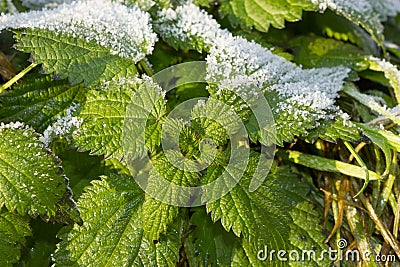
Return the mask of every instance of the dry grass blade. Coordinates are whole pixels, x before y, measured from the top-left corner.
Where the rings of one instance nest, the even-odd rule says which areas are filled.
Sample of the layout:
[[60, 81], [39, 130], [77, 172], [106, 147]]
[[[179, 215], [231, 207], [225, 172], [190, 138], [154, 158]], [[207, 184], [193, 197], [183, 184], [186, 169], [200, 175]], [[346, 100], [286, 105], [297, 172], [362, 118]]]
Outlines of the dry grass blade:
[[327, 243], [332, 237], [335, 233], [335, 232], [339, 230], [342, 225], [343, 219], [344, 211], [346, 204], [345, 202], [347, 193], [349, 190], [349, 182], [348, 178], [343, 177], [341, 180], [340, 184], [340, 188], [338, 194], [338, 198], [337, 202], [338, 206], [338, 212], [337, 217], [335, 221], [335, 224], [331, 232], [324, 242]]
[[[368, 199], [362, 194], [360, 194], [359, 197], [361, 201], [366, 209], [370, 217], [374, 223], [377, 229], [381, 234], [384, 239], [392, 248], [398, 257], [400, 258], [400, 245], [396, 239], [384, 224], [376, 213], [373, 207]], [[358, 187], [357, 183], [353, 180], [352, 185], [356, 188]]]

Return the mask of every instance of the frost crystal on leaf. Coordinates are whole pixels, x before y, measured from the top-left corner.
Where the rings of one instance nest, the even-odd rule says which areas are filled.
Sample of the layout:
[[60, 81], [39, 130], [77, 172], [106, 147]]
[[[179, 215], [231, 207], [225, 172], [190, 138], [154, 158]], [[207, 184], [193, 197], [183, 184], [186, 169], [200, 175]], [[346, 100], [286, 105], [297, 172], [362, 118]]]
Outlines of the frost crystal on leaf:
[[341, 0], [311, 0], [312, 4], [318, 5], [321, 12], [325, 11], [328, 8], [342, 12], [350, 13], [354, 12], [362, 14], [374, 14], [380, 16], [380, 20], [385, 21], [388, 16], [391, 17], [396, 16], [400, 11], [400, 1], [396, 0], [359, 0], [355, 1]]
[[338, 109], [334, 104], [339, 92], [342, 88], [343, 82], [350, 70], [344, 67], [311, 69], [303, 69], [279, 56], [275, 55], [269, 50], [254, 42], [250, 42], [241, 37], [235, 37], [227, 31], [220, 28], [219, 24], [202, 10], [192, 4], [186, 4], [174, 10], [169, 9], [162, 12], [160, 21], [165, 23], [159, 29], [166, 40], [178, 39], [191, 44], [194, 49], [210, 51], [207, 57], [207, 82], [217, 85], [218, 90], [230, 90], [243, 97], [256, 96], [260, 92], [276, 92], [274, 101], [278, 102], [274, 110], [274, 114], [283, 114], [294, 119], [299, 124], [287, 126], [301, 126], [303, 121], [316, 128], [315, 121], [323, 119], [333, 119]]
[[400, 3], [394, 3], [390, 0], [359, 0], [355, 1], [341, 0], [312, 0], [314, 4], [319, 6], [321, 12], [328, 8], [339, 15], [344, 17], [356, 24], [362, 26], [380, 46], [383, 46], [384, 39], [383, 36], [383, 30], [384, 28], [381, 22], [386, 20], [388, 16], [393, 16], [400, 11]]
[[61, 5], [53, 9], [44, 9], [40, 11], [33, 11], [12, 15], [4, 15], [0, 17], [0, 30], [11, 28], [26, 28], [47, 29], [62, 34], [66, 34], [76, 38], [83, 38], [89, 42], [94, 42], [104, 47], [109, 48], [111, 53], [127, 58], [132, 58], [136, 63], [147, 55], [152, 53], [157, 38], [150, 25], [150, 15], [142, 11], [136, 6], [132, 6], [128, 7], [121, 4], [103, 0], [84, 0]]
[[372, 57], [369, 57], [370, 69], [376, 71], [380, 71], [384, 72], [385, 77], [389, 80], [390, 85], [393, 87], [396, 98], [399, 103], [400, 101], [400, 72], [396, 66], [389, 62], [378, 58]]
[[23, 129], [28, 127], [26, 126], [25, 126], [23, 122], [15, 121], [17, 122], [11, 122], [7, 124], [6, 124], [3, 122], [0, 123], [0, 131], [4, 129]]
[[163, 38], [173, 42], [172, 44], [179, 48], [181, 43], [182, 44], [188, 43], [193, 45], [194, 48], [200, 51], [209, 49], [213, 45], [223, 36], [228, 36], [232, 35], [228, 31], [220, 29], [220, 26], [216, 20], [206, 13], [201, 11], [198, 7], [193, 4], [186, 4], [176, 8], [176, 10], [170, 9], [164, 9], [159, 12], [158, 17], [159, 18], [156, 22], [156, 27]]
[[64, 117], [59, 117], [56, 122], [49, 126], [47, 128], [43, 133], [43, 135], [39, 139], [46, 147], [50, 144], [55, 136], [65, 136], [72, 133], [71, 132], [71, 131], [77, 128], [79, 128], [82, 123], [82, 120], [73, 115], [78, 107], [78, 104], [73, 103], [66, 111], [66, 116]]
[[[388, 80], [396, 80], [392, 82], [396, 83], [394, 84], [400, 85], [400, 72], [396, 66], [389, 62], [375, 57], [369, 57], [369, 59], [371, 63], [375, 63], [373, 67], [372, 65], [373, 70], [382, 71], [384, 72], [385, 76]], [[395, 77], [395, 79], [393, 79], [390, 77]]]
[[397, 15], [400, 11], [400, 1], [396, 0], [359, 0], [355, 1], [343, 0], [311, 0], [312, 3], [318, 6], [321, 12], [324, 12], [328, 8], [340, 15], [345, 17], [357, 24], [359, 24], [363, 27], [379, 42], [383, 41], [381, 36], [383, 33], [383, 26], [379, 21], [386, 21], [388, 17]]
[[380, 19], [384, 21], [389, 17], [393, 17], [397, 15], [400, 11], [400, 1], [396, 0], [368, 0], [375, 12], [376, 12], [380, 15]]

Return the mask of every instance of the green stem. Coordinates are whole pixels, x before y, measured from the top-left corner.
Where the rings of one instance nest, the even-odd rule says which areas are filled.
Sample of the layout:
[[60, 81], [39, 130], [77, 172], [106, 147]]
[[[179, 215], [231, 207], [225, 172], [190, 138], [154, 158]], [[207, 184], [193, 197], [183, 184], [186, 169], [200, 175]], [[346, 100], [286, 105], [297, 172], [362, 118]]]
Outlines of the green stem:
[[[400, 198], [398, 198], [396, 206], [396, 209], [393, 209], [395, 214], [393, 226], [393, 234], [396, 239], [397, 239], [398, 235], [399, 228], [400, 216], [400, 211], [399, 213], [400, 205]], [[393, 194], [392, 196], [394, 197]]]
[[396, 175], [395, 175], [397, 167], [397, 154], [393, 154], [392, 164], [392, 168], [391, 172], [388, 177], [383, 186], [382, 192], [378, 202], [379, 204], [376, 209], [377, 215], [381, 216], [385, 206], [389, 199], [392, 193], [394, 184], [396, 179]]
[[25, 75], [35, 67], [39, 64], [36, 63], [31, 63], [29, 66], [20, 72], [8, 81], [0, 87], [0, 93], [2, 93], [2, 92], [10, 87]]
[[[380, 203], [380, 197], [382, 184], [381, 181], [378, 181], [372, 184], [372, 204], [374, 208], [378, 207]], [[376, 162], [375, 166], [375, 171], [380, 174], [384, 171], [386, 171], [382, 169], [382, 160], [380, 151], [376, 145], [373, 145], [374, 158]], [[389, 174], [389, 169], [387, 171]], [[383, 174], [382, 177], [384, 177]]]
[[138, 63], [143, 70], [148, 76], [152, 77], [154, 74], [154, 70], [153, 72], [152, 68], [147, 60], [148, 59], [144, 59], [142, 60]]
[[369, 171], [366, 165], [362, 159], [349, 142], [345, 141], [344, 142], [345, 145], [361, 167], [365, 174], [365, 179], [364, 184], [360, 191], [354, 196], [354, 198], [360, 195], [365, 189], [368, 185], [370, 177], [369, 176]]

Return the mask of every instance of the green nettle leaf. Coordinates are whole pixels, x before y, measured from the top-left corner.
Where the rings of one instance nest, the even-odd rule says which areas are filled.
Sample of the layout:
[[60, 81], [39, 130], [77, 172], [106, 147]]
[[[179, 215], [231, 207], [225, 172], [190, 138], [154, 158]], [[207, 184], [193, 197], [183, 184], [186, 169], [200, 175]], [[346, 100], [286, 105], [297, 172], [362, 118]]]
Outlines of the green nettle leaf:
[[[292, 222], [289, 212], [298, 202], [302, 201], [308, 190], [307, 185], [301, 183], [296, 175], [292, 173], [289, 168], [285, 167], [277, 168], [271, 172], [259, 188], [255, 191], [250, 193], [249, 188], [253, 173], [257, 165], [257, 157], [252, 153], [248, 166], [244, 175], [236, 186], [227, 194], [221, 198], [213, 202], [207, 204], [207, 212], [211, 213], [213, 221], [221, 220], [222, 225], [227, 231], [232, 230], [238, 236], [242, 236], [247, 243], [247, 254], [253, 254], [251, 257], [256, 259], [258, 251], [266, 246], [272, 249], [283, 249], [291, 247], [286, 237], [290, 234], [287, 226]], [[206, 175], [206, 180], [210, 177], [215, 177], [215, 174]]]
[[144, 77], [144, 82], [140, 83], [136, 92], [132, 97], [131, 101], [127, 107], [126, 114], [126, 118], [124, 122], [123, 136], [124, 140], [124, 150], [126, 153], [127, 158], [132, 160], [144, 158], [148, 151], [153, 152], [160, 143], [161, 141], [161, 126], [166, 112], [165, 93], [160, 86], [151, 81], [148, 77]]
[[26, 243], [25, 237], [31, 235], [31, 230], [29, 224], [27, 220], [15, 214], [11, 213], [4, 209], [2, 209], [0, 213], [0, 265], [6, 267], [10, 267], [20, 259], [22, 246]]
[[171, 205], [166, 204], [159, 201], [150, 197], [146, 196], [145, 202], [143, 203], [142, 212], [142, 222], [144, 232], [144, 236], [150, 241], [159, 239], [161, 234], [165, 233], [167, 229], [169, 224], [173, 222], [179, 214], [179, 207]]
[[66, 180], [60, 175], [61, 169], [54, 163], [54, 158], [49, 152], [43, 149], [43, 145], [38, 139], [38, 135], [31, 129], [18, 128], [18, 123], [13, 124], [3, 125], [0, 128], [0, 139], [2, 140], [0, 144], [0, 186], [2, 194], [0, 196], [0, 206], [5, 206], [11, 211], [15, 211], [21, 214], [27, 213], [33, 215], [41, 214], [51, 216], [55, 214], [57, 210], [57, 204], [62, 198], [66, 190]]
[[[330, 141], [334, 141], [340, 137], [335, 137], [334, 131], [334, 127], [339, 128], [346, 128], [346, 124], [343, 119], [339, 116], [338, 110], [332, 110], [328, 113], [322, 110], [314, 109], [301, 103], [290, 103], [290, 98], [280, 96], [274, 91], [267, 91], [265, 95], [272, 110], [273, 110], [275, 123], [276, 135], [276, 141], [278, 145], [283, 145], [283, 142], [291, 142], [295, 136], [298, 136], [312, 140], [319, 136], [314, 133], [321, 134]], [[328, 114], [331, 116], [331, 120], [336, 120], [332, 128], [324, 129], [329, 122], [328, 118], [323, 119], [323, 117]], [[323, 134], [325, 130], [325, 135]]]
[[190, 266], [229, 266], [235, 254], [235, 250], [239, 244], [240, 239], [231, 233], [232, 232], [227, 233], [219, 222], [214, 223], [208, 215], [203, 207], [194, 208], [194, 213], [190, 219], [190, 223], [194, 228], [193, 232], [189, 235], [184, 244], [187, 257]]
[[316, 10], [317, 6], [310, 1], [298, 0], [259, 1], [255, 0], [241, 0], [227, 1], [225, 0], [221, 2], [221, 12], [228, 17], [233, 25], [241, 25], [243, 28], [254, 27], [258, 30], [267, 32], [271, 24], [274, 28], [285, 28], [285, 20], [292, 22], [300, 20], [302, 15], [302, 10]]
[[[195, 167], [192, 161], [188, 160], [179, 152], [171, 150], [161, 155], [151, 159], [152, 163], [152, 168], [149, 174], [146, 192], [150, 195], [155, 195], [159, 196], [160, 206], [160, 210], [158, 215], [151, 215], [154, 216], [165, 216], [165, 223], [163, 220], [159, 219], [154, 222], [156, 225], [158, 220], [159, 221], [166, 224], [172, 221], [172, 217], [177, 215], [178, 209], [177, 207], [170, 207], [165, 203], [179, 203], [187, 196], [178, 190], [180, 189], [173, 188], [176, 186], [188, 187], [198, 185], [200, 173], [195, 172]], [[154, 225], [154, 231], [158, 231], [158, 229], [165, 229], [165, 226], [160, 226]], [[160, 183], [161, 179], [168, 183]], [[185, 203], [186, 205], [190, 205], [192, 203]]]
[[[150, 95], [150, 90], [157, 90], [156, 85], [148, 81], [144, 81], [135, 77], [134, 79], [125, 79], [118, 82], [109, 82], [100, 90], [93, 89], [88, 93], [86, 102], [78, 117], [83, 120], [83, 122], [74, 138], [78, 147], [85, 150], [90, 150], [93, 154], [98, 155], [103, 154], [107, 157], [122, 158], [124, 152], [122, 139], [123, 137], [123, 128], [125, 127], [126, 132], [124, 137], [130, 138], [136, 142], [139, 142], [133, 133], [142, 134], [141, 130], [145, 131], [145, 143], [149, 150], [153, 150], [160, 142], [161, 128], [160, 119], [165, 112], [164, 99], [159, 95], [159, 101], [156, 103], [151, 102]], [[144, 129], [140, 129], [137, 115], [140, 110], [131, 108], [131, 105], [138, 105], [153, 111], [149, 114], [142, 112], [144, 123]], [[136, 149], [131, 149], [130, 151], [137, 153]], [[124, 123], [124, 119], [129, 121]]]
[[31, 53], [37, 63], [43, 63], [44, 71], [57, 73], [63, 78], [68, 77], [73, 84], [83, 82], [89, 85], [96, 84], [113, 79], [132, 76], [137, 72], [135, 64], [152, 52], [157, 36], [152, 30], [149, 14], [143, 11], [135, 4], [128, 6], [113, 1], [103, 0], [92, 0], [90, 1], [62, 1], [65, 3], [54, 8], [44, 8], [40, 10], [0, 16], [0, 30], [9, 29], [19, 30], [15, 38], [19, 41], [17, 48], [25, 52]]
[[361, 137], [359, 128], [346, 117], [339, 117], [332, 121], [325, 121], [321, 123], [320, 127], [317, 128], [310, 131], [306, 137], [306, 140], [310, 142], [314, 142], [318, 137], [326, 141], [331, 142], [336, 142], [340, 139], [345, 141], [349, 141], [351, 142], [359, 140]]
[[[290, 242], [296, 249], [299, 252], [292, 255], [285, 255], [290, 261], [290, 266], [330, 266], [331, 262], [327, 254], [321, 259], [322, 251], [329, 249], [328, 245], [324, 244], [324, 241], [326, 237], [323, 233], [323, 228], [319, 223], [322, 216], [322, 212], [318, 213], [313, 206], [313, 205], [308, 202], [304, 202], [299, 204], [289, 212], [294, 222], [290, 226], [290, 234], [289, 238]], [[303, 251], [308, 252], [303, 259]]]
[[[352, 1], [340, 0], [329, 1], [323, 0], [300, 0], [290, 1], [286, 0], [272, 1], [238, 0], [232, 1], [223, 1], [221, 8], [222, 14], [227, 16], [233, 25], [239, 25], [244, 28], [254, 27], [258, 30], [263, 31], [268, 31], [270, 25], [277, 28], [284, 28], [285, 24], [285, 20], [290, 21], [296, 21], [301, 20], [302, 10], [309, 11], [324, 11], [328, 8], [339, 15], [342, 16], [356, 24], [361, 26], [374, 38], [376, 42], [383, 46], [383, 27], [380, 21], [382, 15], [375, 12], [377, 5], [367, 0]], [[391, 11], [389, 15], [393, 15]]]
[[219, 222], [213, 222], [206, 212], [204, 208], [200, 207], [201, 208], [196, 208], [190, 220], [190, 224], [195, 227], [194, 230], [184, 244], [190, 266], [229, 266], [232, 260], [236, 248], [239, 243], [239, 238], [235, 237], [231, 232], [227, 233]]
[[249, 107], [243, 99], [237, 94], [233, 91], [229, 90], [220, 90], [215, 86], [209, 86], [208, 89], [212, 97], [221, 102], [226, 104], [227, 105], [232, 107], [237, 115], [243, 120], [241, 121], [247, 121], [251, 115], [251, 112]]
[[194, 107], [192, 113], [192, 123], [194, 128], [200, 130], [200, 132], [203, 132], [203, 137], [212, 139], [217, 145], [222, 145], [229, 139], [229, 135], [236, 133], [240, 127], [239, 123], [242, 119], [237, 115], [235, 114], [233, 108], [229, 105], [224, 104], [221, 102], [213, 98], [209, 98], [207, 101], [201, 100]]
[[[170, 205], [169, 203], [176, 203], [181, 198], [181, 193], [176, 191], [171, 185], [175, 185], [187, 187], [197, 185], [200, 177], [198, 172], [193, 172], [194, 167], [190, 162], [185, 162], [184, 156], [175, 151], [167, 151], [165, 155], [161, 155], [151, 159], [152, 163], [153, 169], [150, 171], [146, 191], [150, 195], [147, 195], [142, 207], [143, 211], [142, 216], [143, 226], [145, 236], [150, 240], [158, 240], [160, 235], [164, 233], [167, 229], [169, 224], [176, 220], [176, 219], [179, 214], [179, 206]], [[158, 181], [159, 178], [169, 182], [167, 186], [162, 185]], [[162, 198], [155, 199], [151, 197], [152, 194], [156, 194]]]
[[99, 90], [93, 89], [88, 92], [87, 99], [83, 107], [78, 116], [83, 122], [74, 139], [78, 147], [84, 150], [91, 150], [91, 154], [99, 155], [103, 154], [108, 157], [122, 158], [123, 153], [122, 146], [122, 133], [123, 121], [125, 117], [126, 108], [130, 102], [134, 92], [134, 86], [129, 84], [121, 85], [117, 83], [110, 83], [103, 89]]
[[35, 75], [28, 78], [22, 83], [15, 86], [12, 91], [8, 91], [0, 95], [0, 119], [6, 123], [14, 121], [21, 121], [41, 132], [42, 132], [59, 118], [65, 115], [65, 111], [74, 103], [80, 103], [84, 102], [87, 90], [81, 85], [69, 86], [65, 80], [54, 80], [52, 76], [37, 76]]
[[369, 66], [366, 55], [362, 50], [355, 46], [341, 41], [321, 37], [311, 36], [301, 36], [290, 41], [290, 46], [294, 48], [295, 53], [294, 61], [299, 64], [307, 68], [320, 67], [330, 67], [345, 66], [357, 71], [361, 71], [367, 69]]
[[74, 225], [73, 229], [67, 228], [61, 231], [59, 235], [62, 241], [58, 246], [55, 256], [56, 265], [61, 266], [174, 266], [179, 259], [180, 236], [180, 225], [176, 224], [170, 227], [166, 234], [162, 236], [156, 244], [144, 237], [143, 223], [141, 220], [142, 206], [144, 199], [143, 191], [137, 185], [131, 176], [113, 174], [108, 177], [101, 177], [101, 181], [93, 181], [91, 186], [87, 187], [78, 203], [84, 223], [82, 226]]
[[56, 72], [62, 78], [68, 78], [73, 85], [84, 81], [86, 85], [95, 85], [106, 81], [137, 75], [137, 70], [134, 61], [130, 59], [121, 57], [110, 53], [109, 49], [101, 46], [93, 41], [87, 42], [86, 40], [70, 36], [63, 36], [60, 39], [60, 34], [47, 30], [25, 29], [15, 35], [18, 41], [17, 48], [22, 51], [32, 54], [36, 63], [42, 63], [44, 70], [48, 73]]

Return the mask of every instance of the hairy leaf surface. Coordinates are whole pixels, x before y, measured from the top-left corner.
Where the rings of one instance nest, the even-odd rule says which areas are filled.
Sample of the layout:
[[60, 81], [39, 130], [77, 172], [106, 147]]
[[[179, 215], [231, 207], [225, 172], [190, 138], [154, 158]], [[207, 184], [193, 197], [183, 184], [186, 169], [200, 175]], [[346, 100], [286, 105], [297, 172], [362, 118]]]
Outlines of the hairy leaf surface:
[[174, 266], [178, 259], [178, 250], [180, 245], [179, 226], [175, 225], [155, 244], [145, 238], [141, 218], [142, 206], [144, 199], [144, 194], [131, 177], [123, 175], [113, 175], [109, 177], [104, 177], [99, 181], [92, 182], [92, 186], [87, 187], [79, 201], [79, 206], [84, 223], [83, 226], [75, 225], [72, 229], [66, 228], [59, 234], [62, 240], [55, 255], [56, 264], [60, 266]]
[[43, 149], [43, 144], [38, 140], [38, 136], [32, 129], [13, 129], [12, 123], [11, 124], [0, 127], [0, 166], [0, 206], [5, 206], [11, 211], [15, 211], [21, 214], [28, 213], [32, 215], [42, 214], [43, 215], [54, 215], [57, 209], [56, 205], [61, 199], [66, 191], [66, 180], [60, 175], [61, 169], [54, 163], [54, 158], [49, 152]]
[[227, 1], [223, 0], [221, 10], [223, 14], [228, 16], [233, 25], [240, 25], [245, 28], [254, 26], [258, 30], [267, 32], [271, 24], [274, 28], [285, 28], [285, 20], [292, 22], [300, 20], [302, 15], [302, 10], [314, 10], [318, 7], [310, 1], [298, 0], [258, 1], [260, 0], [241, 0]]
[[227, 231], [231, 230], [238, 236], [243, 236], [253, 248], [253, 252], [259, 250], [258, 246], [263, 247], [265, 244], [272, 248], [284, 249], [289, 247], [286, 237], [289, 233], [289, 229], [286, 227], [291, 221], [289, 212], [293, 206], [302, 199], [307, 191], [307, 186], [299, 181], [296, 175], [292, 174], [289, 168], [279, 168], [269, 174], [260, 187], [256, 191], [249, 193], [249, 187], [253, 173], [257, 163], [257, 158], [254, 154], [250, 160], [248, 167], [244, 175], [234, 189], [221, 198], [213, 202], [207, 204], [207, 211], [211, 213], [213, 221], [221, 220], [222, 224]]
[[[304, 202], [299, 204], [290, 212], [293, 222], [290, 226], [290, 234], [289, 238], [290, 242], [298, 252], [299, 256], [297, 260], [290, 260], [290, 266], [319, 266], [323, 267], [332, 264], [328, 257], [324, 257], [321, 261], [320, 258], [322, 251], [329, 249], [328, 245], [324, 244], [325, 236], [323, 233], [323, 228], [319, 223], [320, 219], [322, 216], [322, 212], [318, 213], [313, 206], [313, 205], [307, 202]], [[301, 258], [303, 251], [308, 251], [311, 249], [315, 252], [310, 252], [310, 254], [306, 254], [304, 259]]]
[[18, 262], [21, 255], [21, 248], [26, 242], [25, 237], [31, 235], [31, 230], [27, 220], [26, 219], [15, 214], [11, 213], [4, 209], [0, 213], [0, 265], [6, 267], [11, 267], [14, 263]]
[[202, 206], [196, 209], [190, 220], [191, 225], [195, 226], [194, 230], [185, 244], [185, 250], [188, 255], [188, 259], [191, 266], [227, 266], [231, 264], [236, 247], [239, 243], [239, 238], [235, 237], [231, 232], [227, 233], [219, 222], [213, 222]]
[[[158, 93], [158, 103], [153, 103], [151, 91], [158, 92], [153, 83], [145, 82], [139, 79], [128, 79], [117, 82], [111, 82], [106, 84], [104, 88], [97, 90], [94, 89], [89, 92], [84, 106], [79, 115], [83, 122], [75, 138], [77, 146], [85, 150], [89, 150], [96, 155], [103, 154], [109, 157], [121, 159], [124, 153], [140, 153], [133, 145], [142, 140], [145, 145], [151, 150], [159, 143], [160, 135], [160, 128], [159, 119], [164, 114], [165, 110], [163, 99]], [[139, 123], [137, 114], [142, 116], [142, 124]], [[124, 143], [128, 146], [124, 148], [122, 138], [129, 139]], [[140, 150], [146, 153], [146, 146]], [[136, 138], [145, 133], [142, 139]], [[142, 107], [142, 113], [137, 107]], [[149, 109], [149, 113], [144, 112], [144, 110]], [[135, 104], [135, 108], [131, 107]]]
[[137, 74], [137, 69], [133, 60], [110, 53], [109, 49], [101, 46], [92, 41], [88, 43], [86, 40], [69, 36], [61, 36], [55, 32], [47, 30], [26, 29], [15, 35], [18, 42], [17, 48], [22, 51], [33, 54], [35, 62], [43, 64], [44, 70], [48, 73], [56, 72], [62, 78], [69, 78], [70, 83], [75, 84], [83, 82], [87, 85], [93, 85], [100, 84], [105, 81], [133, 76]]

